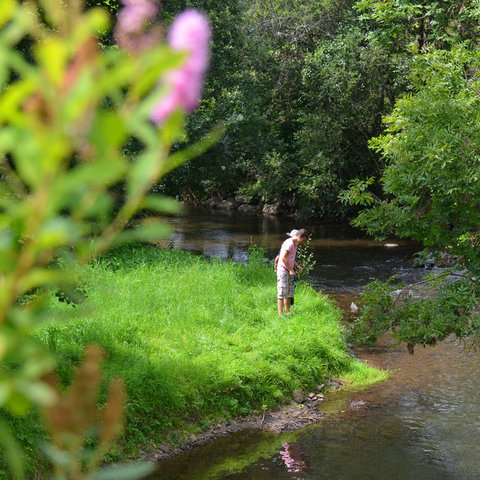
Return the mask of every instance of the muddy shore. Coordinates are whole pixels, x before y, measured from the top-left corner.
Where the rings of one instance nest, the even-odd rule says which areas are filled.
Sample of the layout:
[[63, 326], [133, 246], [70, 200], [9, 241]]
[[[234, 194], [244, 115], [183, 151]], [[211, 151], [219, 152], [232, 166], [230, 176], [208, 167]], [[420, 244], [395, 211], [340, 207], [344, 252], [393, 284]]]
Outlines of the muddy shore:
[[[298, 391], [293, 392], [293, 400], [290, 404], [279, 406], [275, 409], [258, 414], [242, 417], [229, 421], [222, 420], [211, 426], [205, 431], [190, 435], [177, 445], [173, 447], [165, 444], [158, 445], [149, 452], [141, 452], [142, 458], [158, 462], [163, 461], [223, 437], [245, 430], [267, 430], [277, 433], [291, 432], [320, 421], [327, 415], [317, 408], [323, 402], [329, 391], [337, 390], [343, 386], [343, 382], [339, 380], [329, 380], [326, 385], [319, 385], [316, 391], [306, 393]], [[359, 408], [357, 405], [351, 408]]]

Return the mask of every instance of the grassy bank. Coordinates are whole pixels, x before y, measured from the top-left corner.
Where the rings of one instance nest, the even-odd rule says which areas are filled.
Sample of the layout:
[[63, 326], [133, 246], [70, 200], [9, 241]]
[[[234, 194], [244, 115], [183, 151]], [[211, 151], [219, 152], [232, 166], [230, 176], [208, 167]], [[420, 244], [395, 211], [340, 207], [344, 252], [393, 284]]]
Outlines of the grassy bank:
[[[130, 452], [176, 437], [174, 432], [203, 427], [218, 417], [232, 417], [266, 409], [287, 400], [295, 389], [309, 390], [328, 378], [341, 377], [356, 385], [365, 385], [384, 378], [384, 373], [371, 369], [349, 356], [339, 325], [340, 313], [329, 300], [304, 285], [298, 285], [293, 317], [281, 319], [276, 312], [276, 285], [272, 267], [255, 258], [247, 265], [205, 259], [174, 250], [162, 250], [151, 247], [129, 247], [108, 255], [85, 270], [85, 301], [76, 307], [51, 295], [51, 309], [70, 320], [47, 325], [38, 332], [38, 338], [57, 354], [62, 381], [70, 382], [74, 365], [80, 361], [84, 344], [98, 342], [107, 353], [104, 369], [106, 380], [118, 375], [125, 379], [128, 392], [128, 425], [122, 446], [124, 452]], [[33, 425], [23, 421], [24, 428], [36, 431]]]

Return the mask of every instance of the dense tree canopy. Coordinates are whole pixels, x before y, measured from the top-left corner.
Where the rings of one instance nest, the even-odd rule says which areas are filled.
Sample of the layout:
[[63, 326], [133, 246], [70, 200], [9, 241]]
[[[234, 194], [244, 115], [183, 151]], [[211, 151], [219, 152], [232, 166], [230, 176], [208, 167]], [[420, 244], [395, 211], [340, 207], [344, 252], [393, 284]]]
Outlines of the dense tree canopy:
[[[446, 47], [445, 30], [437, 29], [428, 37], [433, 46], [421, 50], [410, 59], [411, 69], [408, 77], [409, 93], [396, 101], [393, 113], [385, 118], [385, 132], [370, 141], [370, 146], [382, 155], [385, 167], [380, 178], [382, 193], [378, 197], [367, 190], [374, 178], [351, 181], [350, 189], [340, 196], [347, 202], [366, 206], [352, 223], [381, 239], [391, 235], [418, 240], [425, 246], [421, 256], [449, 265], [449, 269], [429, 279], [432, 298], [414, 300], [409, 296], [398, 302], [392, 299], [392, 291], [399, 287], [391, 283], [374, 282], [367, 291], [364, 311], [353, 327], [355, 336], [363, 340], [373, 340], [386, 331], [392, 331], [395, 337], [410, 344], [432, 344], [453, 334], [461, 338], [480, 338], [480, 318], [478, 311], [480, 260], [479, 242], [480, 238], [480, 138], [478, 128], [480, 105], [478, 96], [480, 59], [476, 42], [464, 35], [462, 40], [452, 34], [448, 40], [455, 39]], [[468, 33], [475, 32], [473, 11], [458, 9], [472, 21], [464, 31]]]
[[[371, 47], [351, 2], [328, 1], [287, 3], [274, 0], [235, 4], [241, 15], [233, 16], [229, 31], [237, 27], [238, 37], [230, 45], [234, 58], [220, 76], [216, 74], [215, 65], [218, 60], [214, 55], [204, 105], [191, 120], [190, 132], [194, 137], [216, 121], [222, 120], [228, 123], [227, 135], [207, 156], [178, 170], [163, 183], [162, 188], [170, 194], [190, 194], [200, 198], [215, 195], [226, 196], [238, 193], [267, 202], [281, 202], [285, 207], [306, 213], [333, 216], [341, 214], [342, 207], [336, 199], [339, 190], [355, 175], [377, 171], [377, 155], [368, 149], [367, 140], [380, 131], [381, 115], [390, 108], [394, 97], [394, 78], [388, 61], [382, 57], [382, 47]], [[382, 73], [378, 75], [380, 62]], [[213, 88], [217, 84], [224, 88]]]
[[[190, 118], [187, 129], [191, 143], [199, 138], [218, 122], [226, 123], [227, 131], [221, 141], [205, 155], [171, 173], [157, 186], [157, 190], [189, 200], [205, 201], [215, 196], [224, 198], [238, 194], [266, 203], [280, 202], [286, 210], [324, 217], [352, 215], [354, 209], [337, 201], [338, 194], [352, 179], [380, 175], [384, 166], [384, 158], [367, 143], [383, 132], [382, 117], [390, 113], [396, 101], [416, 87], [410, 72], [417, 58], [433, 51], [449, 51], [468, 41], [475, 43], [479, 33], [479, 1], [443, 0], [315, 0], [256, 0], [249, 2], [242, 0], [163, 0], [159, 20], [168, 25], [178, 12], [191, 5], [207, 13], [213, 26], [212, 60], [201, 106]], [[120, 0], [89, 0], [89, 6], [104, 4], [114, 16]]]

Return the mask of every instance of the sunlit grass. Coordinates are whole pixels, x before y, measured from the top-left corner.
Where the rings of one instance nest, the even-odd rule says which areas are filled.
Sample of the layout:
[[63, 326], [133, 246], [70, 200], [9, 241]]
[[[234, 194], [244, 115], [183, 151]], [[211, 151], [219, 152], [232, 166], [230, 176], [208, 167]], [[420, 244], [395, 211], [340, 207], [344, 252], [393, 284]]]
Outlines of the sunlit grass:
[[370, 368], [349, 356], [339, 323], [340, 313], [330, 300], [304, 285], [297, 286], [294, 316], [285, 320], [276, 314], [276, 282], [272, 268], [259, 261], [246, 265], [203, 258], [176, 251], [137, 246], [123, 249], [107, 256], [88, 267], [85, 276], [85, 289], [88, 300], [77, 306], [51, 298], [51, 306], [57, 313], [71, 317], [70, 321], [48, 325], [37, 334], [58, 355], [61, 378], [70, 382], [73, 365], [79, 362], [84, 344], [98, 342], [107, 352], [104, 370], [107, 378], [119, 375], [125, 379], [128, 391], [128, 426], [125, 445], [142, 445], [178, 429], [186, 428], [188, 424], [205, 424], [219, 416], [230, 417], [262, 410], [286, 401], [295, 389], [309, 390], [331, 377], [347, 378], [352, 384], [364, 385], [383, 379], [384, 373]]

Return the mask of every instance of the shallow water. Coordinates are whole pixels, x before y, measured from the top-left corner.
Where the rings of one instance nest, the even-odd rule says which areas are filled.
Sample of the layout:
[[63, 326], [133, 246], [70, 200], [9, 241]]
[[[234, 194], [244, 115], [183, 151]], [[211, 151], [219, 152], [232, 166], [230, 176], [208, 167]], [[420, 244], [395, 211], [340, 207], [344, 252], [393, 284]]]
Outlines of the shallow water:
[[410, 283], [419, 279], [424, 272], [412, 266], [412, 254], [418, 249], [418, 245], [406, 241], [392, 240], [381, 242], [376, 242], [368, 238], [361, 232], [346, 225], [328, 224], [313, 222], [303, 223], [287, 218], [229, 215], [214, 215], [204, 212], [193, 212], [187, 215], [167, 219], [174, 231], [165, 244], [171, 243], [181, 249], [196, 253], [201, 253], [209, 257], [215, 257], [243, 262], [247, 260], [249, 247], [253, 244], [263, 246], [268, 259], [273, 260], [277, 254], [282, 242], [288, 238], [285, 233], [295, 228], [306, 228], [312, 235], [311, 247], [314, 253], [316, 264], [312, 274], [312, 282], [316, 288], [328, 291], [351, 293], [360, 290], [373, 277], [383, 280], [394, 274], [398, 275], [400, 281]]
[[[254, 463], [243, 471], [220, 477], [224, 479], [273, 479], [358, 480], [369, 479], [476, 480], [480, 478], [480, 378], [475, 374], [480, 358], [480, 352], [466, 349], [454, 342], [447, 342], [437, 347], [418, 350], [412, 357], [404, 349], [365, 351], [361, 354], [369, 363], [393, 370], [392, 380], [355, 394], [341, 392], [331, 395], [323, 408], [333, 414], [321, 424], [305, 429], [291, 445], [292, 453], [301, 469], [290, 468], [282, 460], [280, 451], [271, 457]], [[365, 407], [359, 410], [351, 409], [352, 401], [365, 403]]]
[[[358, 351], [359, 356], [371, 365], [392, 370], [391, 380], [359, 392], [331, 392], [322, 407], [329, 415], [325, 421], [293, 434], [275, 435], [264, 432], [244, 432], [222, 439], [161, 464], [156, 478], [166, 480], [172, 479], [277, 480], [287, 479], [324, 480], [480, 480], [480, 376], [476, 373], [480, 360], [480, 353], [451, 340], [434, 347], [417, 348], [414, 355], [409, 355], [403, 347], [387, 348], [387, 338], [378, 348]], [[343, 226], [305, 225], [314, 235], [313, 246], [317, 265], [313, 275], [316, 286], [331, 292], [347, 306], [370, 277], [384, 278], [396, 272], [404, 282], [416, 281], [424, 272], [413, 267], [408, 257], [415, 251], [415, 245], [404, 243], [392, 248], [364, 239], [361, 234]], [[172, 224], [176, 231], [172, 238], [177, 246], [191, 251], [244, 261], [250, 243], [264, 243], [266, 256], [274, 257], [286, 231], [303, 226], [286, 219], [199, 216], [173, 219]]]
[[[213, 479], [246, 480], [302, 479], [321, 480], [408, 480], [412, 479], [433, 480], [480, 480], [480, 378], [476, 373], [480, 360], [480, 352], [465, 348], [456, 342], [448, 341], [438, 346], [418, 349], [412, 357], [404, 348], [365, 350], [360, 355], [371, 364], [392, 370], [392, 376], [389, 381], [357, 393], [339, 391], [330, 393], [321, 408], [329, 414], [326, 420], [289, 436], [274, 435], [263, 432], [243, 432], [214, 442], [187, 454], [172, 459], [161, 466], [156, 478], [167, 480]], [[359, 404], [365, 407], [355, 409]]]

